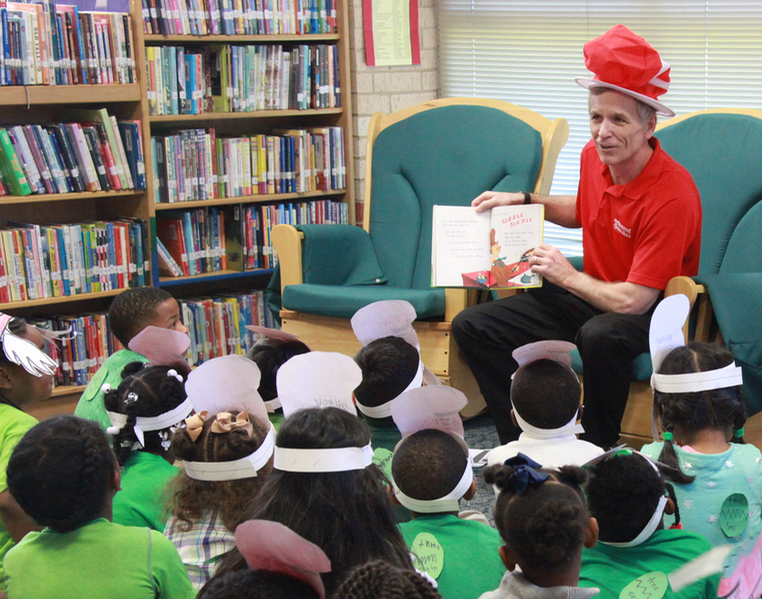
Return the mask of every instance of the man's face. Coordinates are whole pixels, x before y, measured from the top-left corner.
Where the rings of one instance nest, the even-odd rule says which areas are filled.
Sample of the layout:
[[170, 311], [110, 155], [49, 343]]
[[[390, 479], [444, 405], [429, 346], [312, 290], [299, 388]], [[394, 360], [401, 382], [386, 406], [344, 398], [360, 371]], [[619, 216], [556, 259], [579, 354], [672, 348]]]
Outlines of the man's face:
[[163, 302], [157, 306], [154, 319], [150, 322], [146, 323], [146, 326], [150, 325], [154, 326], [178, 331], [187, 334], [189, 330], [183, 323], [180, 315], [180, 311], [178, 303], [173, 297]]
[[597, 95], [591, 95], [589, 101], [590, 127], [592, 136], [602, 163], [612, 168], [612, 172], [619, 169], [626, 169], [630, 166], [637, 166], [648, 146], [648, 141], [653, 134], [656, 118], [649, 119], [648, 123], [642, 123], [637, 106], [637, 100], [628, 95], [613, 90]]

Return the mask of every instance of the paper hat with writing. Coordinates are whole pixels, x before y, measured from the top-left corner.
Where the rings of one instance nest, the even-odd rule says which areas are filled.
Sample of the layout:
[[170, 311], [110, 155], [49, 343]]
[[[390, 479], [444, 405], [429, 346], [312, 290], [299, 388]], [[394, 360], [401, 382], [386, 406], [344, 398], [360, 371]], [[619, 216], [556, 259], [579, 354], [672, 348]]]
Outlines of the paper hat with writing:
[[673, 349], [684, 345], [685, 341], [682, 331], [682, 327], [686, 320], [690, 311], [689, 299], [681, 293], [663, 299], [657, 306], [652, 316], [649, 333], [649, 343], [654, 371], [650, 384], [654, 390], [665, 393], [685, 393], [705, 391], [743, 385], [742, 370], [733, 362], [725, 367], [709, 371], [681, 374], [662, 374], [656, 373], [666, 355]]
[[283, 341], [301, 341], [300, 337], [282, 330], [256, 325], [245, 325], [246, 329], [256, 334], [261, 335], [266, 338], [282, 340]]
[[323, 550], [280, 523], [263, 520], [249, 520], [237, 526], [235, 532], [236, 545], [251, 570], [279, 573], [302, 581], [315, 589], [321, 598], [325, 598], [325, 590], [320, 574], [331, 572], [331, 563]]
[[165, 328], [148, 325], [127, 344], [129, 349], [146, 357], [151, 365], [171, 366], [180, 367], [186, 373], [190, 371], [190, 367], [185, 357], [191, 342], [187, 333]]
[[279, 368], [276, 377], [278, 396], [282, 404], [283, 412], [286, 417], [301, 409], [313, 408], [336, 407], [356, 415], [357, 413], [352, 397], [353, 392], [362, 380], [362, 371], [351, 357], [335, 352], [318, 352], [315, 351], [294, 356]]
[[245, 411], [253, 421], [266, 431], [271, 427], [264, 403], [257, 390], [259, 386], [261, 375], [258, 366], [250, 360], [240, 355], [229, 355], [208, 360], [191, 372], [185, 384], [186, 392], [196, 412], [206, 411], [210, 414], [232, 411], [239, 412]]
[[57, 364], [53, 359], [29, 340], [17, 336], [10, 331], [9, 324], [14, 317], [0, 312], [0, 341], [5, 356], [12, 363], [20, 366], [30, 374], [36, 377], [40, 377], [44, 374], [49, 375], [54, 375], [57, 369]]
[[410, 303], [404, 300], [382, 300], [370, 304], [358, 310], [351, 319], [352, 328], [357, 338], [363, 346], [376, 339], [391, 336], [401, 337], [416, 348], [421, 349], [417, 334], [412, 325], [417, 316], [415, 309]]
[[392, 403], [392, 417], [403, 437], [423, 429], [436, 429], [456, 435], [462, 439], [464, 435], [463, 423], [459, 413], [467, 404], [467, 398], [462, 392], [451, 387], [442, 385], [421, 387], [407, 391], [395, 399]]
[[656, 99], [668, 90], [670, 82], [670, 65], [662, 60], [658, 52], [643, 38], [637, 35], [623, 25], [618, 24], [602, 35], [587, 42], [583, 49], [586, 67], [595, 74], [593, 79], [579, 77], [574, 79], [578, 84], [586, 88], [602, 87], [622, 92], [654, 108], [658, 114], [669, 117], [674, 116], [674, 112]]

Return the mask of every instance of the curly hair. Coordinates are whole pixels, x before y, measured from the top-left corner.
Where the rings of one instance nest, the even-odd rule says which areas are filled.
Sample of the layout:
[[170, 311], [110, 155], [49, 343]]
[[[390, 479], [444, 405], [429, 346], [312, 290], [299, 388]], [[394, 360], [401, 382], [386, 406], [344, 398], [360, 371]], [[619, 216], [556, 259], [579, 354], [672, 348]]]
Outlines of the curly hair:
[[200, 590], [197, 599], [318, 599], [319, 595], [316, 590], [306, 583], [284, 574], [265, 571], [253, 571], [247, 569], [230, 572], [223, 576], [211, 578]]
[[[724, 388], [700, 392], [668, 393], [654, 391], [653, 413], [654, 421], [659, 417], [664, 432], [673, 432], [677, 426], [685, 434], [691, 435], [702, 430], [733, 431], [732, 442], [743, 443], [742, 437], [736, 437], [736, 432], [743, 429], [747, 417], [742, 386]], [[720, 345], [697, 342], [673, 349], [666, 355], [658, 370], [659, 374], [679, 374], [703, 372], [719, 369], [733, 363], [734, 358], [730, 352]], [[670, 478], [676, 482], [688, 485], [695, 478], [682, 473], [672, 441], [667, 437], [658, 460], [676, 471]]]
[[114, 336], [121, 342], [123, 346], [127, 347], [132, 338], [145, 328], [147, 324], [156, 318], [156, 310], [158, 306], [174, 297], [165, 290], [157, 287], [139, 287], [125, 290], [114, 298], [108, 310], [108, 321]]
[[362, 382], [354, 391], [356, 399], [364, 406], [375, 407], [392, 400], [404, 391], [416, 375], [420, 359], [418, 351], [401, 337], [389, 336], [371, 341], [356, 354], [355, 361], [362, 370]]
[[547, 359], [541, 359], [526, 364], [517, 370], [512, 381], [510, 393], [513, 407], [525, 421], [534, 426], [544, 429], [553, 429], [562, 427], [570, 421], [578, 411], [581, 400], [581, 387], [578, 377], [570, 368], [558, 362]]
[[542, 470], [552, 477], [540, 485], [530, 485], [522, 495], [514, 491], [510, 480], [515, 471], [511, 465], [495, 465], [484, 469], [483, 476], [486, 483], [496, 485], [500, 492], [496, 502], [494, 515], [496, 526], [506, 544], [526, 564], [534, 568], [555, 569], [568, 565], [582, 547], [588, 526], [589, 516], [581, 486], [587, 479], [587, 473], [582, 468], [575, 466], [563, 466], [557, 471]]
[[356, 567], [348, 574], [335, 593], [332, 599], [441, 599], [441, 595], [436, 591], [429, 581], [416, 572], [393, 566], [381, 560], [375, 560]]
[[[187, 397], [183, 381], [167, 373], [171, 369], [166, 366], [147, 366], [140, 362], [132, 362], [122, 370], [122, 381], [117, 389], [108, 390], [104, 395], [104, 403], [106, 410], [127, 415], [127, 422], [113, 437], [113, 448], [120, 466], [124, 466], [135, 446], [140, 447], [133, 428], [138, 417], [154, 417], [170, 411], [180, 405]], [[160, 454], [164, 451], [161, 444], [164, 438], [168, 439], [170, 426], [160, 431], [145, 432], [143, 449], [151, 453]]]
[[28, 431], [14, 449], [7, 467], [7, 482], [10, 493], [24, 511], [39, 524], [60, 532], [71, 531], [90, 521], [102, 516], [109, 497], [109, 484], [116, 467], [107, 435], [96, 422], [66, 415], [53, 417], [38, 424]]
[[260, 383], [258, 391], [263, 400], [268, 401], [278, 396], [276, 382], [277, 370], [292, 357], [306, 353], [310, 351], [306, 344], [297, 340], [287, 340], [268, 338], [258, 342], [249, 350], [247, 357], [258, 365], [261, 373]]
[[[381, 559], [399, 567], [413, 569], [409, 553], [392, 514], [390, 502], [385, 489], [384, 475], [379, 468], [372, 464], [364, 469], [331, 473], [297, 473], [274, 470], [252, 503], [250, 518], [280, 522], [324, 551], [333, 566], [333, 571], [322, 576], [328, 595], [350, 568], [373, 559]], [[278, 433], [276, 443], [278, 447], [300, 449], [316, 449], [366, 446], [370, 441], [370, 431], [363, 421], [341, 409], [329, 407], [322, 409], [303, 409], [286, 418]], [[248, 567], [240, 552], [234, 550], [220, 562], [215, 575]]]
[[[171, 513], [180, 521], [180, 530], [189, 531], [195, 522], [200, 521], [206, 511], [216, 511], [227, 529], [234, 532], [236, 526], [247, 519], [250, 512], [249, 503], [259, 491], [272, 470], [272, 460], [253, 477], [236, 480], [212, 482], [192, 479], [182, 472], [171, 481], [171, 489], [173, 496]], [[178, 429], [173, 435], [171, 441], [172, 454], [178, 459], [185, 461], [206, 462], [226, 462], [243, 458], [251, 454], [261, 446], [267, 432], [252, 420], [253, 433], [250, 437], [244, 429], [239, 428], [223, 433], [211, 433], [214, 417], [210, 417], [204, 422], [201, 434], [194, 442], [185, 428]]]

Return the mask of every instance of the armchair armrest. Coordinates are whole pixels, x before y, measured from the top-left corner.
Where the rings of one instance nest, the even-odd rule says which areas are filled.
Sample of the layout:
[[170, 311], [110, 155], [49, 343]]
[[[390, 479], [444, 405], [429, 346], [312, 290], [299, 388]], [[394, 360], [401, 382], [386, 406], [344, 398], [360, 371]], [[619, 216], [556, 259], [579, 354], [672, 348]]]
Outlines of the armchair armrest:
[[[690, 277], [684, 276], [678, 276], [672, 278], [667, 285], [665, 292], [665, 297], [681, 293], [687, 296], [692, 309], [698, 299], [699, 305], [694, 338], [698, 341], [708, 341], [713, 314], [713, 308], [705, 286], [695, 281]], [[686, 340], [689, 338], [689, 318], [683, 326], [683, 333]]]

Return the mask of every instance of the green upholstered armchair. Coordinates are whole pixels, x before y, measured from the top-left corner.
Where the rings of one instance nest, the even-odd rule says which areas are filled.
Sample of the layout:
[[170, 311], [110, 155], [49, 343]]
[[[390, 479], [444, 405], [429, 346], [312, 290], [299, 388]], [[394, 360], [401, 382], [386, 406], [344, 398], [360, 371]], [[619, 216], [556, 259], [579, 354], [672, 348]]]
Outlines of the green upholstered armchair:
[[[750, 415], [762, 411], [762, 204], [762, 111], [742, 109], [712, 109], [689, 113], [666, 121], [657, 126], [656, 135], [665, 151], [691, 173], [700, 193], [703, 211], [702, 242], [698, 277], [675, 277], [668, 285], [664, 295], [685, 293], [694, 307], [693, 317], [684, 324], [686, 339], [714, 342], [716, 327], [744, 370], [746, 403]], [[646, 352], [633, 361], [633, 376], [627, 408], [622, 423], [622, 439], [637, 446], [651, 440], [652, 391], [650, 387], [651, 357]], [[747, 434], [762, 442], [762, 414], [747, 424]]]
[[424, 363], [446, 382], [464, 391], [470, 399], [465, 415], [477, 413], [484, 405], [472, 376], [465, 365], [450, 334], [450, 320], [477, 297], [461, 289], [431, 289], [431, 230], [432, 208], [434, 204], [467, 205], [484, 190], [549, 192], [558, 154], [568, 138], [568, 123], [562, 119], [551, 121], [534, 112], [503, 101], [470, 98], [446, 98], [425, 103], [390, 114], [376, 113], [371, 119], [367, 139], [364, 227], [332, 225], [295, 226], [277, 225], [272, 235], [280, 266], [283, 329], [298, 335], [314, 349], [339, 351], [353, 356], [359, 348], [348, 321], [355, 311], [373, 301], [385, 299], [405, 299], [414, 306], [420, 320], [415, 323]]

